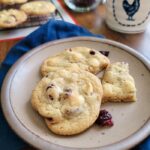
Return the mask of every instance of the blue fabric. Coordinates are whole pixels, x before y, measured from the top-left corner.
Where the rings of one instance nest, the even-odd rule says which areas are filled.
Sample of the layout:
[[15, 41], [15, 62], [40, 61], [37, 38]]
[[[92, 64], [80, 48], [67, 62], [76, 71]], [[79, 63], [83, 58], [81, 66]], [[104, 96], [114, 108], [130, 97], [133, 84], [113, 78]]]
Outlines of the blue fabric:
[[145, 140], [140, 144], [138, 145], [140, 146], [137, 146], [138, 149], [143, 150], [150, 150], [150, 135], [149, 138], [148, 138]]
[[[11, 66], [24, 54], [30, 50], [40, 45], [49, 41], [66, 38], [78, 36], [93, 36], [101, 38], [104, 36], [100, 35], [95, 35], [91, 33], [87, 30], [81, 27], [62, 21], [50, 20], [49, 22], [42, 26], [38, 29], [25, 38], [13, 47], [9, 52], [7, 56], [1, 66], [0, 71], [0, 88], [1, 90], [2, 83], [5, 76]], [[3, 150], [19, 150], [26, 146], [28, 145], [20, 139], [10, 128], [6, 122], [2, 113], [1, 108], [0, 109], [0, 149]], [[149, 138], [140, 145], [136, 147], [138, 148], [136, 149], [143, 150], [150, 150], [150, 138]]]

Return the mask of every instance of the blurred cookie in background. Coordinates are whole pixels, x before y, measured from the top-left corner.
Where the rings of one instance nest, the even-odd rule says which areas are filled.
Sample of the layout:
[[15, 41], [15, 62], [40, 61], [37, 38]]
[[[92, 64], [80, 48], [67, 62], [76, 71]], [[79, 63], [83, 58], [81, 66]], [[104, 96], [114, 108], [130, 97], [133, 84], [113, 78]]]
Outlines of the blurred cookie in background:
[[54, 13], [56, 9], [54, 5], [50, 2], [46, 1], [31, 1], [33, 2], [29, 2], [25, 4], [24, 4], [19, 8], [26, 13], [26, 14], [36, 16], [47, 16], [52, 13]]
[[17, 4], [21, 4], [27, 2], [27, 0], [0, 0], [0, 4], [11, 5]]
[[9, 10], [4, 10], [0, 11], [0, 28], [8, 28], [15, 27], [20, 24], [26, 21], [27, 20], [27, 16], [23, 11], [15, 9], [7, 9]]

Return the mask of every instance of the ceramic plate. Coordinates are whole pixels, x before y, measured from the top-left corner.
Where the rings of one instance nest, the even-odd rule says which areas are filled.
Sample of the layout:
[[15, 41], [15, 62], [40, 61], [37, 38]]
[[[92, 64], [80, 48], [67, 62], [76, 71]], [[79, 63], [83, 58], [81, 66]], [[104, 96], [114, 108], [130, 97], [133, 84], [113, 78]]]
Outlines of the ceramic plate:
[[[40, 149], [49, 150], [71, 150], [81, 149], [85, 150], [87, 149], [91, 150], [104, 149], [126, 149], [131, 147], [138, 143], [149, 135], [150, 131], [150, 90], [150, 62], [143, 57], [134, 50], [126, 46], [116, 42], [104, 39], [95, 38], [87, 37], [76, 37], [78, 38], [73, 38], [50, 42], [40, 46], [34, 49], [22, 57], [11, 69], [7, 75], [3, 84], [2, 91], [2, 106], [4, 114], [8, 122], [14, 131], [23, 139], [30, 144]], [[39, 71], [41, 63], [48, 57], [56, 54], [67, 48], [74, 47], [77, 46], [84, 46], [96, 49], [97, 50], [110, 51], [109, 58], [111, 62], [122, 61], [129, 63], [130, 71], [131, 75], [134, 77], [137, 90], [137, 102], [131, 103], [109, 103], [101, 106], [110, 112], [113, 116], [114, 126], [110, 128], [104, 128], [94, 125], [89, 129], [83, 133], [75, 136], [59, 136], [55, 135], [49, 131], [45, 124], [43, 120], [32, 108], [30, 102], [31, 95], [32, 91], [38, 82], [41, 78]]]

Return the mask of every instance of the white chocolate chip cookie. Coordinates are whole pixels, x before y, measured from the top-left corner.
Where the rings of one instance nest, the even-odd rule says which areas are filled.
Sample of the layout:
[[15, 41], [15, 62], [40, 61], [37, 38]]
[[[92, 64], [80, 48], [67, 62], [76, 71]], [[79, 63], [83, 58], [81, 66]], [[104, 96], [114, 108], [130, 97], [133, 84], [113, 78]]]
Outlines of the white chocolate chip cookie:
[[85, 71], [77, 71], [69, 70], [62, 69], [55, 72], [51, 72], [45, 77], [41, 80], [33, 91], [32, 98], [31, 102], [33, 107], [41, 116], [45, 118], [46, 123], [49, 129], [53, 132], [57, 134], [64, 135], [70, 135], [77, 134], [84, 131], [92, 125], [98, 117], [100, 109], [102, 95], [103, 93], [101, 83], [99, 79], [94, 75], [89, 72]]
[[73, 47], [75, 48], [70, 48], [63, 51], [57, 55], [52, 57], [47, 58], [43, 63], [41, 67], [41, 73], [43, 76], [47, 74], [48, 72], [53, 71], [59, 68], [69, 68], [80, 69], [88, 71], [94, 74], [96, 74], [105, 68], [106, 68], [109, 63], [110, 63], [108, 58], [100, 53], [99, 51], [90, 48], [84, 47]]
[[51, 2], [45, 1], [32, 1], [30, 2], [29, 2], [25, 4], [22, 5], [20, 9], [25, 12], [25, 13], [29, 15], [40, 16], [46, 16], [54, 12], [55, 11], [55, 7]]
[[10, 10], [6, 10], [0, 11], [0, 28], [9, 28], [14, 27], [26, 21], [27, 19], [27, 15], [22, 11], [14, 9], [8, 9]]
[[10, 5], [19, 4], [27, 2], [27, 0], [0, 0], [0, 4]]
[[102, 102], [108, 102], [106, 101], [115, 102], [121, 102], [121, 101], [125, 102], [136, 101], [136, 92], [135, 83], [133, 78], [129, 73], [129, 68], [127, 63], [121, 62], [117, 62], [112, 64], [106, 69], [106, 70], [102, 80], [102, 84], [104, 93]]

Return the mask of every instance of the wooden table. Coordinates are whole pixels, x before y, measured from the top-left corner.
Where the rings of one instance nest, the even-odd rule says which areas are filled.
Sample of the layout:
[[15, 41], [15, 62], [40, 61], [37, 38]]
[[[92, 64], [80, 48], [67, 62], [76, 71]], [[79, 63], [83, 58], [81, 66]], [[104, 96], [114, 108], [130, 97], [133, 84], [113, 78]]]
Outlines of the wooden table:
[[[75, 13], [71, 11], [68, 10], [68, 11], [75, 19], [81, 26], [85, 27], [91, 31], [92, 32], [98, 34], [103, 34], [106, 38], [114, 40], [125, 44], [133, 48], [142, 54], [150, 60], [150, 25], [149, 23], [148, 27], [144, 33], [130, 35], [128, 34], [116, 33], [118, 32], [113, 31], [106, 26], [105, 21], [105, 9], [104, 5], [100, 5], [97, 9], [91, 12], [85, 13]], [[0, 63], [4, 59], [7, 53], [11, 47], [19, 41], [20, 40], [13, 40], [15, 41], [0, 42]], [[29, 147], [28, 147], [24, 149], [27, 150], [34, 149]]]
[[[133, 48], [137, 51], [141, 53], [150, 60], [150, 46], [149, 48], [150, 42], [150, 23], [148, 26], [145, 32], [144, 33], [134, 34], [132, 35], [119, 33], [111, 30], [112, 29], [109, 29], [105, 23], [105, 7], [102, 5], [100, 5], [97, 9], [91, 12], [85, 13], [75, 13], [71, 11], [68, 10], [70, 14], [74, 17], [80, 25], [85, 27], [94, 33], [101, 34], [105, 35], [106, 38], [114, 40], [125, 44]], [[13, 40], [15, 41], [0, 42], [0, 62], [4, 59], [7, 53], [12, 46], [20, 40]]]

